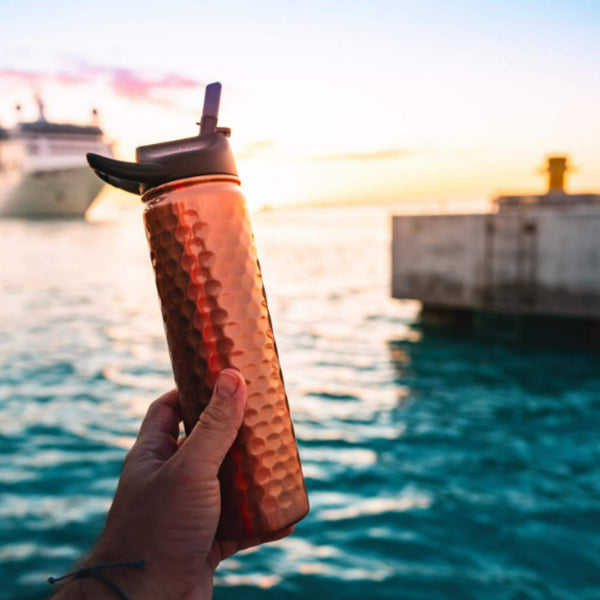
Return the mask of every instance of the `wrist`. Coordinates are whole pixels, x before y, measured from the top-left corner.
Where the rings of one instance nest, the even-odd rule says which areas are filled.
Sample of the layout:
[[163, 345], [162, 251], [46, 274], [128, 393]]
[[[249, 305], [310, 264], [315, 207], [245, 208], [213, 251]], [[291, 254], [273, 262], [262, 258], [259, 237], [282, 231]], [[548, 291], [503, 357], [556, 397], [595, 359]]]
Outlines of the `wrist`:
[[123, 549], [118, 550], [104, 545], [101, 541], [82, 562], [78, 568], [83, 569], [91, 569], [86, 575], [76, 578], [75, 581], [84, 583], [90, 580], [94, 582], [94, 590], [101, 589], [102, 591], [98, 598], [110, 598], [114, 600], [120, 597], [119, 592], [129, 600], [146, 599], [150, 600], [166, 597], [153, 587], [153, 579], [148, 565], [142, 556], [135, 555]]
[[[55, 600], [78, 600], [85, 598], [92, 600], [117, 600], [118, 596], [116, 596], [112, 590], [105, 586], [102, 582], [97, 580], [92, 577], [69, 579], [60, 583], [60, 587], [52, 598]], [[133, 600], [134, 596], [127, 596]]]
[[122, 561], [106, 560], [102, 554], [95, 551], [83, 560], [74, 570], [59, 577], [50, 577], [48, 580], [50, 584], [57, 584], [57, 591], [54, 597], [61, 600], [69, 600], [79, 598], [89, 598], [95, 600], [113, 599], [134, 600], [140, 598], [162, 598], [166, 596], [152, 592], [148, 583], [140, 573], [145, 567], [144, 561]]
[[[141, 560], [144, 566], [137, 568], [126, 566], [111, 566], [102, 570], [101, 574], [115, 584], [129, 600], [208, 600], [212, 599], [213, 573], [209, 568], [192, 573], [181, 573], [181, 563], [174, 569], [169, 560], [161, 560], [154, 557], [140, 556], [140, 552], [133, 552], [120, 545], [101, 539], [88, 557], [80, 564], [79, 568], [91, 567], [95, 565], [118, 562], [134, 563]], [[116, 600], [119, 596], [102, 582], [90, 577], [72, 579], [73, 598], [89, 598], [95, 600]], [[71, 600], [71, 596], [59, 596], [60, 600]], [[77, 584], [81, 584], [78, 589]]]

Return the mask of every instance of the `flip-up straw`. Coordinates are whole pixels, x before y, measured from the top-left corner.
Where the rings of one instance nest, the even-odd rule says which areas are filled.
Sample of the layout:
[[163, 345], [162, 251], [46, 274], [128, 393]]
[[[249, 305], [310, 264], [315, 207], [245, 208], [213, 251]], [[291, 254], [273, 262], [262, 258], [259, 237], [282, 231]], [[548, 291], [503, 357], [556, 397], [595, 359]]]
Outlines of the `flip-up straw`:
[[217, 127], [218, 116], [221, 92], [222, 87], [220, 82], [215, 82], [206, 86], [203, 110], [200, 125], [200, 135], [207, 135], [215, 132]]

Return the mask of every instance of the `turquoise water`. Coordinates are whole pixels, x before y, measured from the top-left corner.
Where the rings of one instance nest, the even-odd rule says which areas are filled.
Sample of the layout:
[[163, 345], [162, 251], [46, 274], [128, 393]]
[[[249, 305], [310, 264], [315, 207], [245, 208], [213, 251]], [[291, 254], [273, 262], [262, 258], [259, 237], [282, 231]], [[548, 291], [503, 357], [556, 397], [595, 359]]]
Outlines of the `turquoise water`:
[[[417, 305], [389, 299], [389, 224], [387, 212], [378, 209], [275, 211], [255, 216], [254, 225], [312, 506], [311, 512], [288, 540], [231, 558], [218, 569], [215, 597], [222, 600], [243, 598], [566, 599], [600, 599], [600, 360], [598, 355], [550, 347], [521, 349], [476, 338], [423, 331], [416, 322]], [[0, 222], [0, 454], [0, 598], [39, 598], [49, 591], [46, 577], [64, 572], [90, 547], [103, 525], [123, 459], [149, 402], [173, 384], [140, 216], [135, 211], [116, 221], [50, 223]]]

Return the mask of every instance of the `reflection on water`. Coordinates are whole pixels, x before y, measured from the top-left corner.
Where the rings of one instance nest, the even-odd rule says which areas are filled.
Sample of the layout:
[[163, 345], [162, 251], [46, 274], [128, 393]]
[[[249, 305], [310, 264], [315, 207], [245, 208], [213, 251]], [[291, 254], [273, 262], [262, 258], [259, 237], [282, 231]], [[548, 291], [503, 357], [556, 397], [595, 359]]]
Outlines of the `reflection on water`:
[[[483, 340], [426, 333], [415, 324], [417, 305], [389, 299], [389, 219], [382, 209], [271, 211], [253, 219], [258, 247], [313, 509], [290, 539], [231, 558], [219, 568], [215, 598], [277, 598], [594, 598], [600, 588], [600, 510], [599, 379], [597, 357], [542, 349], [521, 350]], [[0, 598], [40, 598], [48, 575], [62, 573], [90, 546], [101, 527], [125, 456], [149, 401], [173, 385], [146, 243], [138, 213], [112, 224], [0, 222], [2, 308], [0, 322], [0, 573], [5, 578]]]
[[375, 498], [364, 500], [357, 499], [353, 505], [342, 508], [326, 510], [321, 511], [319, 516], [323, 520], [337, 521], [347, 519], [353, 519], [394, 512], [401, 512], [418, 508], [428, 508], [431, 504], [431, 500], [425, 495], [411, 494], [393, 498]]
[[436, 499], [427, 528], [436, 523], [447, 540], [457, 539], [451, 553], [464, 564], [475, 563], [492, 583], [500, 575], [526, 597], [594, 597], [600, 589], [599, 560], [597, 533], [600, 522], [600, 447], [596, 441], [600, 421], [600, 374], [598, 354], [533, 347], [521, 349], [476, 338], [427, 333], [416, 342], [402, 339], [388, 343], [398, 382], [410, 386], [410, 406], [403, 414], [406, 470], [423, 491], [435, 492]]

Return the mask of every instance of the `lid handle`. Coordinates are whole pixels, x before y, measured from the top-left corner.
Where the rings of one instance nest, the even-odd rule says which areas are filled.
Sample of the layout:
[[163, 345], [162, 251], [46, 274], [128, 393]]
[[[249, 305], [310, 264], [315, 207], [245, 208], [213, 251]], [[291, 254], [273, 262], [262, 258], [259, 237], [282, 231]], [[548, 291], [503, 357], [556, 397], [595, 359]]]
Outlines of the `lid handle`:
[[168, 169], [162, 164], [150, 162], [133, 163], [129, 162], [116, 160], [111, 158], [92, 153], [87, 153], [86, 157], [89, 165], [102, 180], [114, 186], [129, 192], [139, 194], [140, 192], [140, 184], [157, 184], [164, 180], [168, 175]]

